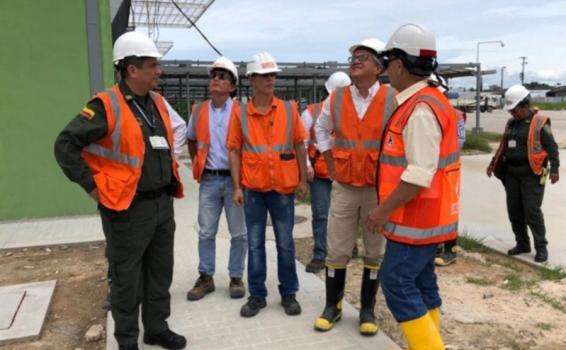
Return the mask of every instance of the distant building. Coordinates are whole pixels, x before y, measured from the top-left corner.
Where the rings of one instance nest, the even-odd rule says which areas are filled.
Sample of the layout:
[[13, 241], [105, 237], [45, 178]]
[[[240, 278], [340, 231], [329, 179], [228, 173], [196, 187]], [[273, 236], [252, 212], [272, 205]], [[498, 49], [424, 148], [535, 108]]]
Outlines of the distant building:
[[549, 97], [566, 97], [566, 86], [558, 86], [560, 87], [556, 87], [546, 92], [546, 96]]

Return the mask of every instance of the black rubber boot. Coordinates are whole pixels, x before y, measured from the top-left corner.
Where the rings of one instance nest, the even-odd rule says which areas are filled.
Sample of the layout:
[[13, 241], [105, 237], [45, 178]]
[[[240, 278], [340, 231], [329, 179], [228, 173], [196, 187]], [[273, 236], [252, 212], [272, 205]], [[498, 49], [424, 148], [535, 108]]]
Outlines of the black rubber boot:
[[376, 318], [374, 311], [376, 300], [376, 295], [378, 290], [379, 284], [378, 268], [370, 267], [364, 267], [361, 294], [361, 307], [359, 319], [359, 330], [362, 335], [368, 336], [372, 336], [377, 333], [378, 329]]
[[345, 280], [346, 274], [346, 269], [335, 269], [326, 267], [326, 274], [325, 278], [326, 290], [326, 305], [320, 317], [315, 320], [314, 327], [316, 331], [326, 332], [333, 328], [334, 324], [340, 320], [342, 316], [342, 302], [344, 295]]

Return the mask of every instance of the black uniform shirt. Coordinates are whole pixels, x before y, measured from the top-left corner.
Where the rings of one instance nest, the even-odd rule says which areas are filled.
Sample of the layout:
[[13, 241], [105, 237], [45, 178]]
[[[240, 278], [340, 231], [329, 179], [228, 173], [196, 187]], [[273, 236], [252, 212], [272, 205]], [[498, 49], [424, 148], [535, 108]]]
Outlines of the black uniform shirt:
[[[514, 119], [510, 121], [508, 130], [505, 136], [507, 144], [507, 150], [505, 154], [506, 160], [510, 166], [528, 166], [528, 137], [530, 125], [534, 114], [532, 111], [529, 116], [522, 120], [518, 120]], [[552, 173], [558, 173], [559, 164], [558, 147], [554, 139], [548, 123], [541, 131], [541, 142], [543, 149], [547, 151]], [[509, 147], [509, 141], [515, 141], [515, 147]]]
[[[108, 130], [108, 124], [104, 107], [101, 99], [94, 99], [88, 103], [87, 108], [91, 110], [92, 116], [81, 113], [71, 120], [57, 138], [55, 142], [55, 157], [65, 174], [71, 181], [76, 182], [88, 192], [94, 190], [96, 186], [91, 172], [86, 163], [80, 154], [83, 148], [105, 136]], [[138, 193], [161, 189], [175, 181], [172, 175], [172, 160], [170, 150], [156, 150], [151, 147], [149, 137], [154, 135], [166, 137], [166, 129], [161, 117], [149, 94], [144, 97], [134, 95], [125, 82], [120, 82], [119, 86], [120, 90], [125, 97], [142, 130], [145, 146], [145, 154], [140, 181], [137, 188]], [[146, 121], [139, 109], [143, 112], [150, 122]], [[135, 107], [136, 101], [139, 108]], [[151, 122], [154, 127], [149, 126]]]

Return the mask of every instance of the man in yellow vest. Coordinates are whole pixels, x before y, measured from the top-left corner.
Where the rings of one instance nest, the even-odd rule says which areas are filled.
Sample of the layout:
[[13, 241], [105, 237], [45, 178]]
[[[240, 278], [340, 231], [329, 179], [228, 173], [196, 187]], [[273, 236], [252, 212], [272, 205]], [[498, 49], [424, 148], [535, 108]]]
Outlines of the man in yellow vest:
[[[380, 147], [381, 134], [394, 108], [394, 89], [386, 85], [380, 85], [378, 77], [384, 70], [378, 59], [378, 54], [385, 44], [377, 39], [370, 38], [350, 47], [350, 75], [354, 85], [336, 89], [324, 102], [321, 115], [314, 127], [319, 150], [324, 156], [332, 183], [331, 202], [327, 244], [328, 254], [326, 258], [326, 305], [320, 317], [315, 320], [314, 328], [322, 332], [330, 330], [341, 317], [347, 266], [357, 239], [359, 229], [370, 210], [376, 206], [375, 183], [376, 165]], [[376, 335], [378, 328], [374, 311], [379, 283], [378, 276], [379, 265], [383, 252], [384, 238], [369, 230], [363, 228], [363, 237], [365, 250], [361, 294], [361, 308], [359, 318], [359, 332], [364, 335]]]
[[[323, 156], [317, 148], [317, 144], [314, 127], [322, 111], [323, 102], [308, 105], [301, 115], [303, 123], [309, 135], [309, 139], [306, 144], [307, 150], [307, 174], [309, 183], [311, 204], [312, 220], [312, 229], [314, 241], [313, 253], [313, 257], [306, 267], [306, 272], [317, 273], [325, 268], [328, 215], [329, 213], [331, 188], [332, 182], [329, 177], [328, 168], [325, 160]], [[351, 85], [351, 79], [345, 72], [337, 71], [332, 74], [325, 83], [325, 87], [329, 95], [337, 88]]]
[[387, 304], [395, 318], [400, 324], [411, 350], [443, 350], [444, 346], [440, 333], [440, 311], [441, 301], [436, 280], [434, 259], [438, 243], [454, 239], [457, 235], [460, 176], [460, 167], [456, 117], [448, 100], [437, 87], [429, 82], [429, 77], [437, 68], [435, 38], [432, 32], [420, 25], [408, 24], [400, 27], [390, 38], [381, 56], [391, 83], [399, 92], [396, 98], [398, 106], [385, 129], [377, 173], [378, 206], [372, 210], [366, 220], [366, 226], [387, 238], [386, 249], [380, 272], [381, 283]]
[[143, 339], [145, 344], [158, 345], [168, 349], [183, 349], [187, 343], [184, 337], [171, 331], [166, 321], [170, 314], [170, 288], [173, 272], [173, 251], [175, 226], [173, 204], [173, 197], [181, 198], [183, 193], [173, 149], [174, 144], [173, 131], [165, 100], [162, 96], [152, 91], [158, 84], [161, 73], [158, 60], [161, 56], [152, 40], [138, 32], [128, 32], [118, 38], [114, 44], [113, 61], [122, 78], [120, 83], [105, 91], [98, 93], [62, 131], [55, 142], [55, 158], [69, 179], [79, 184], [98, 204], [107, 245], [106, 250], [112, 282], [110, 303], [115, 325], [115, 336], [121, 350], [137, 350], [140, 303], [142, 307], [141, 319], [145, 330]]
[[527, 228], [530, 228], [534, 240], [535, 254], [534, 261], [540, 263], [547, 261], [548, 257], [546, 234], [543, 214], [541, 208], [544, 193], [546, 177], [548, 173], [548, 165], [550, 165], [550, 178], [552, 185], [559, 180], [559, 156], [558, 147], [553, 137], [550, 127], [550, 119], [538, 112], [530, 109], [529, 91], [523, 85], [514, 85], [506, 91], [504, 108], [512, 115], [507, 124], [500, 145], [487, 170], [487, 174], [490, 178], [496, 168], [506, 170], [498, 175], [505, 185], [508, 214], [517, 245], [508, 251], [508, 255], [517, 255], [530, 252], [531, 248]]
[[195, 105], [189, 123], [187, 136], [192, 164], [193, 176], [199, 183], [199, 211], [198, 215], [199, 233], [199, 264], [198, 269], [200, 276], [193, 287], [187, 294], [187, 300], [198, 300], [215, 290], [213, 278], [215, 270], [215, 241], [222, 209], [224, 209], [231, 237], [228, 269], [230, 278], [229, 293], [232, 298], [242, 298], [245, 294], [245, 288], [242, 279], [247, 248], [247, 240], [243, 208], [237, 206], [232, 202], [233, 188], [229, 166], [228, 151], [225, 145], [230, 118], [239, 111], [238, 103], [232, 100], [231, 96], [235, 91], [238, 80], [238, 73], [235, 64], [225, 57], [220, 57], [208, 68], [210, 76], [209, 87], [211, 99]]
[[242, 317], [254, 317], [266, 306], [267, 289], [265, 284], [267, 269], [265, 242], [267, 213], [269, 213], [276, 239], [277, 257], [277, 266], [282, 307], [287, 315], [293, 316], [301, 313], [301, 308], [296, 298], [299, 285], [295, 261], [295, 248], [293, 240], [295, 193], [300, 200], [306, 193], [306, 160], [304, 144], [307, 136], [300, 118], [297, 106], [293, 103], [279, 99], [274, 96], [276, 74], [281, 71], [273, 57], [267, 52], [262, 52], [253, 56], [247, 64], [246, 74], [249, 78], [254, 94], [248, 104], [243, 104], [238, 115], [231, 119], [227, 140], [234, 190], [233, 199], [237, 206], [244, 206], [245, 217], [248, 236], [248, 287], [250, 296], [239, 312]]

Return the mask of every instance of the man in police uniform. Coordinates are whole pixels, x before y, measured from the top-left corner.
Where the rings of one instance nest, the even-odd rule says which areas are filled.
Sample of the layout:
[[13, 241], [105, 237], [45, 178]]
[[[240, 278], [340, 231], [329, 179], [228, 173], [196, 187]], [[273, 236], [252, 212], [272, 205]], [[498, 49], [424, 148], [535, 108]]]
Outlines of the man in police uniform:
[[121, 82], [105, 92], [97, 94], [65, 128], [55, 141], [55, 158], [69, 179], [79, 184], [97, 202], [107, 243], [106, 253], [113, 282], [111, 290], [111, 309], [115, 324], [115, 335], [120, 349], [137, 349], [139, 308], [142, 303], [142, 319], [145, 331], [144, 342], [170, 349], [183, 349], [186, 345], [186, 339], [170, 330], [166, 321], [170, 314], [170, 288], [173, 271], [173, 247], [175, 226], [172, 195], [180, 199], [183, 190], [177, 170], [177, 164], [172, 151], [173, 136], [171, 123], [163, 97], [150, 91], [157, 86], [161, 72], [157, 59], [161, 56], [151, 39], [139, 33], [129, 32], [118, 38], [114, 46], [113, 61], [122, 78]]
[[509, 88], [505, 94], [505, 110], [509, 111], [512, 117], [508, 122], [498, 150], [487, 169], [487, 174], [489, 178], [499, 164], [505, 170], [505, 174], [495, 174], [502, 178], [506, 191], [508, 214], [516, 240], [516, 246], [508, 251], [508, 255], [516, 255], [531, 252], [529, 237], [527, 233], [527, 226], [531, 229], [536, 253], [533, 261], [541, 263], [547, 261], [548, 257], [546, 234], [543, 214], [541, 208], [544, 192], [544, 186], [548, 172], [547, 163], [550, 162], [550, 178], [552, 185], [559, 180], [559, 158], [558, 147], [553, 137], [550, 127], [550, 119], [530, 109], [529, 92], [523, 85], [516, 85]]

